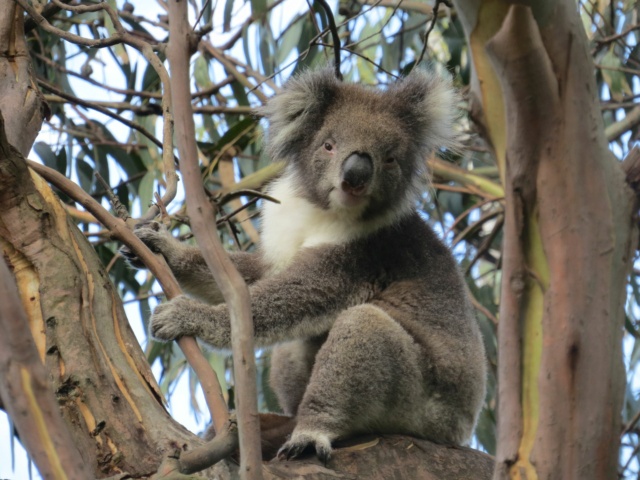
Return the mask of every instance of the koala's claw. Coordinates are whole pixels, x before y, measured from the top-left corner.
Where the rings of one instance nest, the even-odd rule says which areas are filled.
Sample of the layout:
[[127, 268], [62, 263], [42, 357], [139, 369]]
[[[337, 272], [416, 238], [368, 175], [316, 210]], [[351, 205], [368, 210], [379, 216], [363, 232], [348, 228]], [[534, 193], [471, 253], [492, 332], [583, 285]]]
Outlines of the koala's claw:
[[280, 460], [290, 460], [299, 456], [307, 450], [314, 450], [318, 458], [326, 465], [330, 458], [332, 449], [330, 439], [326, 434], [315, 432], [298, 433], [294, 432], [291, 438], [278, 450], [277, 457]]
[[[159, 223], [155, 221], [150, 221], [148, 222], [141, 222], [134, 227], [134, 233], [155, 253], [161, 253], [159, 246], [160, 237], [164, 237], [165, 233], [164, 227]], [[128, 264], [137, 269], [142, 269], [146, 267], [137, 256], [126, 246], [122, 246], [119, 250], [120, 254], [124, 257]]]
[[125, 245], [125, 246], [120, 247], [119, 252], [124, 258], [127, 263], [133, 268], [140, 269], [144, 268], [144, 265], [136, 255]]

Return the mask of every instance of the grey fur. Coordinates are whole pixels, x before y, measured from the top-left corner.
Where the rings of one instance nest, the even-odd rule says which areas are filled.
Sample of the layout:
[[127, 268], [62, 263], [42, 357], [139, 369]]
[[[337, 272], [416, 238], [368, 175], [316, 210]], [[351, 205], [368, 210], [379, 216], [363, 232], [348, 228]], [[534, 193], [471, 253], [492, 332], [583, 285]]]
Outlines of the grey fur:
[[[426, 155], [438, 147], [456, 145], [452, 127], [455, 97], [448, 82], [433, 74], [415, 73], [385, 91], [337, 82], [329, 71], [309, 72], [291, 82], [261, 110], [270, 122], [268, 149], [273, 158], [288, 160], [286, 172], [268, 190], [283, 199], [282, 205], [266, 204], [263, 213], [263, 244], [257, 253], [233, 253], [231, 258], [249, 284], [257, 345], [274, 345], [271, 382], [286, 413], [297, 416], [297, 426], [280, 453], [289, 459], [311, 446], [324, 459], [330, 454], [332, 441], [365, 432], [405, 433], [447, 444], [461, 444], [469, 440], [485, 395], [485, 360], [482, 339], [453, 256], [415, 211], [416, 191]], [[185, 246], [159, 228], [147, 225], [135, 231], [142, 240], [163, 255], [186, 292], [208, 303], [181, 296], [157, 307], [150, 322], [153, 336], [168, 341], [184, 335], [195, 335], [216, 348], [229, 348], [230, 338], [229, 314], [209, 273], [197, 248]], [[364, 192], [348, 193], [340, 173], [345, 159], [354, 153], [370, 156], [374, 173]]]

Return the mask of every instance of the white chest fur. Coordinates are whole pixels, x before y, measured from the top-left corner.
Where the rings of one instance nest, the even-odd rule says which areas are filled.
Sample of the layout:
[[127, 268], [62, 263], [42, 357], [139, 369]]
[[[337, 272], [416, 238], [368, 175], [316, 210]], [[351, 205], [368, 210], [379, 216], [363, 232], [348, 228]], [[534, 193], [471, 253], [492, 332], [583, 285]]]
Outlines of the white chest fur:
[[396, 209], [391, 209], [379, 216], [367, 221], [360, 219], [363, 208], [335, 208], [323, 209], [306, 200], [299, 192], [294, 172], [288, 171], [268, 188], [269, 195], [279, 200], [280, 204], [265, 201], [262, 209], [261, 244], [264, 260], [270, 265], [272, 274], [282, 270], [288, 266], [296, 254], [302, 249], [322, 245], [340, 245], [371, 234], [379, 229], [392, 224], [406, 214], [413, 210], [414, 201], [409, 189]]
[[364, 225], [360, 224], [349, 212], [328, 210], [317, 207], [297, 193], [294, 180], [292, 174], [285, 174], [271, 185], [268, 191], [269, 195], [279, 200], [282, 203], [265, 202], [262, 209], [261, 241], [265, 259], [271, 266], [274, 273], [286, 267], [300, 249], [325, 244], [342, 244], [362, 235]]

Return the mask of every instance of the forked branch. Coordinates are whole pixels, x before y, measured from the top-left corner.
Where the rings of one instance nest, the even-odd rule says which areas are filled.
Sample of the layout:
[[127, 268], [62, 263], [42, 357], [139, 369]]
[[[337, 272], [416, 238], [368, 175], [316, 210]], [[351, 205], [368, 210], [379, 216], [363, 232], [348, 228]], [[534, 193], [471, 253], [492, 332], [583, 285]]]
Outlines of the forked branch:
[[[94, 199], [77, 185], [55, 170], [32, 161], [27, 161], [28, 165], [49, 182], [80, 204], [108, 229], [112, 232], [113, 236], [131, 249], [157, 278], [169, 299], [181, 294], [181, 290], [167, 265], [161, 257], [154, 254], [129, 228], [123, 220], [112, 215]], [[216, 429], [221, 429], [228, 419], [228, 412], [217, 377], [193, 338], [189, 337], [182, 337], [178, 343], [189, 363], [196, 373], [201, 383], [212, 419]]]

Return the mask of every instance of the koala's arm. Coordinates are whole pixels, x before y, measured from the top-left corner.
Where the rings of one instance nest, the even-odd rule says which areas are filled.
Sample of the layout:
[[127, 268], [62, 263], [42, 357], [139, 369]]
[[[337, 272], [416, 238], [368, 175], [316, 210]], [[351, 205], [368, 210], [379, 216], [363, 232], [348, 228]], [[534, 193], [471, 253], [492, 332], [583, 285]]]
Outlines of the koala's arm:
[[[268, 345], [282, 341], [319, 335], [329, 330], [337, 313], [370, 297], [373, 291], [372, 285], [354, 274], [348, 255], [324, 254], [317, 252], [300, 252], [292, 265], [281, 273], [261, 279], [249, 287], [256, 341], [257, 345]], [[151, 323], [151, 332], [157, 339], [169, 341], [182, 336], [196, 336], [215, 347], [224, 348], [230, 346], [230, 320], [226, 305], [207, 305], [184, 296], [180, 296], [158, 306], [154, 312]]]
[[[174, 238], [166, 228], [156, 222], [152, 222], [138, 226], [133, 232], [153, 251], [162, 254], [181, 287], [188, 294], [209, 303], [215, 304], [223, 302], [223, 298], [209, 269], [198, 247], [185, 244]], [[256, 282], [263, 274], [262, 262], [259, 254], [246, 252], [229, 252], [230, 259], [248, 284]], [[120, 250], [133, 266], [139, 268], [144, 268], [137, 258], [124, 250]]]

